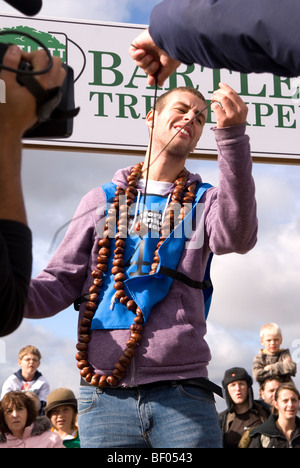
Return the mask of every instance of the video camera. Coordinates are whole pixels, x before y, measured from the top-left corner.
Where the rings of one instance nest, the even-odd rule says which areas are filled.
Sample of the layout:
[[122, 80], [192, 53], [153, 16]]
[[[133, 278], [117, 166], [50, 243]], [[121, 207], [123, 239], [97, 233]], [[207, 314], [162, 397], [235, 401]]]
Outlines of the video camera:
[[[16, 70], [3, 66], [3, 57], [10, 44], [0, 43], [0, 70], [4, 68], [17, 73], [17, 81], [22, 85], [26, 86], [35, 97], [37, 102], [37, 110], [38, 122], [22, 136], [25, 138], [32, 139], [51, 138], [66, 138], [72, 135], [73, 127], [73, 118], [79, 113], [79, 108], [75, 108], [74, 99], [74, 76], [73, 69], [67, 65], [63, 65], [66, 71], [66, 77], [61, 87], [45, 90], [35, 78], [36, 75], [46, 73], [52, 67], [52, 57], [49, 50], [37, 39], [29, 35], [28, 36], [41, 46], [47, 53], [49, 60], [49, 66], [44, 70], [37, 72], [33, 71], [32, 67], [29, 63], [22, 60]], [[42, 5], [42, 0], [32, 0], [24, 2], [24, 0], [4, 0], [8, 3], [13, 6], [26, 15], [32, 16], [39, 12]], [[1, 31], [0, 35], [11, 34], [19, 34], [20, 32], [16, 30], [14, 32], [10, 31]], [[28, 35], [22, 31], [21, 36]]]

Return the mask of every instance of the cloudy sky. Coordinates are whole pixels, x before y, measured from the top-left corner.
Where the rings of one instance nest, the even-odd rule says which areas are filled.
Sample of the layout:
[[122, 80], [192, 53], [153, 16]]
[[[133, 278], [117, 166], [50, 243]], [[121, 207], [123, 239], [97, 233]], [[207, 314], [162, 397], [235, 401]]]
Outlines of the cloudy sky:
[[[289, 348], [295, 361], [300, 362], [300, 329], [299, 325], [300, 279], [300, 168], [297, 164], [292, 166], [254, 163], [253, 170], [256, 186], [259, 223], [259, 236], [257, 246], [244, 257], [234, 254], [213, 258], [212, 275], [215, 290], [208, 322], [207, 340], [211, 348], [212, 358], [209, 368], [210, 379], [220, 383], [226, 369], [233, 366], [241, 366], [251, 372], [253, 358], [260, 348], [259, 329], [266, 322], [277, 322], [283, 331], [283, 347]], [[45, 267], [54, 252], [49, 250], [56, 231], [71, 218], [82, 196], [90, 189], [110, 180], [116, 169], [137, 162], [137, 157], [85, 153], [26, 150], [23, 157], [23, 185], [29, 222], [33, 235], [34, 260], [33, 269], [34, 276]], [[19, 329], [11, 335], [0, 340], [0, 386], [8, 375], [17, 370], [17, 357], [19, 349], [28, 344], [35, 344], [42, 353], [41, 371], [48, 379], [52, 389], [66, 385], [78, 394], [79, 377], [74, 357], [75, 353], [77, 313], [71, 308], [54, 317], [35, 321], [25, 319]], [[86, 2], [75, 2], [71, 0], [44, 0], [42, 16], [88, 19], [104, 21], [148, 24], [151, 9], [159, 1], [145, 0], [90, 0]], [[216, 161], [188, 160], [187, 168], [192, 172], [199, 172], [203, 179], [213, 184], [218, 185], [218, 166]], [[14, 10], [2, 1], [0, 10], [14, 15]], [[223, 408], [223, 401], [217, 399], [218, 408]], [[295, 383], [300, 387], [300, 371]], [[61, 238], [55, 243], [55, 249]]]

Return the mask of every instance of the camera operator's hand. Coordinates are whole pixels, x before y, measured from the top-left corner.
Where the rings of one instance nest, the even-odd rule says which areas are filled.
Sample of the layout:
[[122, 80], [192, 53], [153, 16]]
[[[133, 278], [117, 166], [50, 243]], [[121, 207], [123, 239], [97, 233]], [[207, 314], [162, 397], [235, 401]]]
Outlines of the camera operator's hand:
[[[19, 84], [16, 79], [16, 74], [6, 70], [2, 70], [0, 74], [0, 78], [4, 81], [6, 93], [6, 103], [0, 106], [0, 115], [1, 127], [11, 128], [16, 138], [21, 138], [25, 131], [33, 126], [37, 119], [36, 112], [36, 101], [33, 95], [28, 91], [26, 87]], [[48, 66], [48, 58], [46, 52], [43, 50], [36, 51], [28, 54], [21, 51], [18, 47], [13, 45], [9, 47], [4, 56], [3, 60], [3, 64], [12, 68], [17, 69], [21, 60], [28, 62], [32, 65], [34, 71], [40, 71], [44, 69]], [[47, 73], [40, 75], [36, 75], [35, 78], [45, 89], [48, 89], [62, 85], [66, 73], [62, 66], [61, 60], [57, 57], [53, 57], [53, 66]]]
[[[17, 81], [16, 77], [16, 73], [3, 69], [0, 73], [0, 79], [4, 81], [5, 86], [6, 102], [0, 104], [0, 219], [17, 221], [23, 223], [27, 223], [21, 183], [21, 161], [22, 137], [25, 131], [33, 126], [37, 120], [36, 109], [36, 99], [25, 86], [21, 86]], [[18, 69], [21, 58], [31, 64], [34, 70], [39, 71], [45, 69], [48, 64], [48, 57], [44, 50], [37, 51], [27, 54], [22, 52], [18, 47], [13, 45], [8, 48], [3, 58], [3, 64], [14, 69]], [[53, 67], [46, 74], [34, 76], [44, 88], [48, 89], [62, 85], [66, 73], [62, 66], [61, 59], [53, 57]]]

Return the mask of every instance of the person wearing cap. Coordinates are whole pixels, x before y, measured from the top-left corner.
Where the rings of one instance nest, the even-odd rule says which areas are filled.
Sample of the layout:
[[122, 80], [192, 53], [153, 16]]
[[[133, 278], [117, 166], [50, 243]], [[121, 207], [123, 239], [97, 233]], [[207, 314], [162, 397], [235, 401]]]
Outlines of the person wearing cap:
[[73, 392], [67, 388], [59, 388], [52, 391], [47, 398], [47, 404], [45, 408], [45, 415], [51, 420], [52, 426], [52, 430], [58, 434], [61, 438], [65, 447], [68, 448], [80, 448], [80, 442], [77, 424], [76, 425], [77, 415], [77, 400]]
[[248, 434], [250, 429], [262, 423], [268, 418], [269, 414], [266, 409], [262, 407], [259, 402], [254, 400], [252, 385], [253, 381], [251, 377], [244, 368], [234, 367], [225, 371], [224, 377], [222, 383], [225, 393], [225, 397], [227, 406], [226, 410], [219, 414], [219, 420], [223, 436], [223, 442], [224, 448], [245, 448], [248, 439], [244, 434]]

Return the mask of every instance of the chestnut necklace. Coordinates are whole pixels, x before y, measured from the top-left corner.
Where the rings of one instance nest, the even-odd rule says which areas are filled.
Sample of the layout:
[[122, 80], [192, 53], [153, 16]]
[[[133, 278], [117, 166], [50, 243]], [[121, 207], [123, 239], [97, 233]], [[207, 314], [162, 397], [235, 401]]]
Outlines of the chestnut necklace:
[[[98, 263], [96, 269], [92, 271], [93, 284], [89, 289], [88, 301], [86, 302], [83, 317], [80, 322], [76, 356], [77, 366], [80, 370], [80, 375], [93, 386], [106, 387], [116, 387], [126, 374], [126, 370], [135, 354], [142, 337], [144, 319], [142, 311], [132, 299], [126, 295], [124, 282], [126, 278], [125, 273], [125, 267], [124, 254], [126, 246], [125, 238], [128, 232], [129, 207], [133, 204], [138, 191], [137, 187], [142, 174], [143, 163], [138, 163], [131, 169], [131, 173], [127, 178], [127, 187], [124, 191], [123, 187], [117, 186], [115, 195], [108, 211], [103, 236], [99, 241]], [[108, 262], [111, 252], [111, 241], [115, 237], [115, 246], [111, 272], [114, 276], [115, 299], [119, 301], [135, 314], [130, 330], [130, 335], [123, 353], [119, 358], [111, 375], [102, 375], [95, 373], [88, 360], [88, 346], [91, 338], [90, 331], [92, 320], [98, 306], [100, 290], [103, 284], [103, 274], [108, 270]], [[196, 184], [195, 182], [186, 188], [187, 183], [188, 171], [184, 169], [179, 175], [175, 181], [170, 203], [166, 209], [160, 232], [160, 237], [155, 250], [153, 260], [149, 274], [155, 274], [159, 263], [158, 250], [173, 229], [186, 215], [190, 210], [195, 197]], [[134, 227], [137, 234], [142, 230], [142, 225], [139, 221]], [[174, 214], [179, 212], [175, 208], [178, 203], [182, 204], [177, 220]], [[127, 201], [120, 205], [120, 196]], [[118, 227], [115, 235], [115, 226], [116, 218]]]

